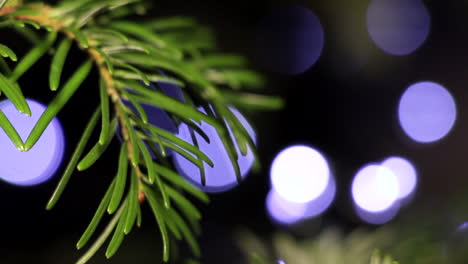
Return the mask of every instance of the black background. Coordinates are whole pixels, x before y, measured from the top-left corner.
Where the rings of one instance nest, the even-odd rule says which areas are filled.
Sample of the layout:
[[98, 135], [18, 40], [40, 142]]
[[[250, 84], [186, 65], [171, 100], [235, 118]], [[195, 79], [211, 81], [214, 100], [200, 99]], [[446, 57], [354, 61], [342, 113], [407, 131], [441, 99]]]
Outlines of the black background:
[[[369, 42], [369, 51], [372, 56], [360, 70], [350, 72], [346, 69], [354, 61], [341, 52], [349, 43], [333, 33], [344, 20], [342, 14], [351, 13], [364, 24], [367, 1], [289, 1], [312, 9], [321, 20], [325, 31], [325, 44], [322, 56], [314, 67], [302, 74], [294, 76], [275, 74], [263, 67], [256, 57], [254, 49], [255, 26], [268, 9], [280, 1], [222, 1], [208, 0], [202, 1], [158, 0], [148, 16], [188, 15], [197, 18], [201, 23], [214, 26], [222, 51], [244, 53], [251, 61], [251, 66], [264, 73], [269, 79], [265, 93], [282, 95], [287, 104], [283, 110], [275, 112], [245, 113], [257, 130], [261, 160], [264, 168], [261, 173], [251, 175], [238, 187], [227, 193], [211, 195], [212, 204], [202, 207], [204, 217], [201, 241], [205, 263], [240, 263], [238, 251], [231, 239], [238, 228], [245, 227], [267, 237], [276, 228], [266, 215], [264, 201], [269, 188], [268, 167], [277, 152], [285, 147], [294, 144], [308, 144], [322, 151], [330, 162], [338, 181], [338, 197], [333, 205], [322, 218], [319, 227], [337, 225], [348, 231], [362, 224], [352, 214], [348, 193], [349, 183], [354, 173], [366, 163], [381, 160], [388, 156], [399, 155], [411, 159], [418, 168], [420, 184], [412, 206], [402, 211], [399, 215], [410, 215], [412, 211], [429, 207], [434, 211], [441, 210], [455, 194], [462, 193], [468, 183], [466, 175], [467, 146], [467, 88], [468, 6], [462, 1], [425, 1], [432, 16], [432, 28], [428, 39], [422, 47], [409, 56], [397, 57], [384, 54]], [[54, 210], [46, 212], [45, 205], [57, 182], [58, 177], [42, 185], [25, 188], [0, 183], [0, 263], [71, 263], [80, 255], [73, 247], [89, 221], [116, 169], [118, 143], [114, 141], [104, 158], [88, 171], [74, 174], [68, 188]], [[443, 84], [453, 95], [457, 103], [458, 119], [450, 135], [435, 144], [417, 145], [406, 138], [398, 125], [396, 111], [399, 98], [406, 87], [419, 80], [431, 80]], [[160, 237], [150, 211], [144, 210], [143, 230], [135, 230], [125, 241], [121, 249], [109, 263], [160, 263]], [[98, 90], [91, 77], [59, 115], [66, 137], [66, 161], [88, 118], [98, 103]], [[47, 103], [53, 96], [47, 86], [49, 58], [44, 59], [20, 80], [26, 96]], [[4, 30], [0, 34], [2, 42], [12, 45], [20, 54], [27, 51], [28, 43]], [[67, 62], [65, 74], [82, 60], [83, 53], [75, 50]], [[104, 263], [101, 251], [92, 263]]]

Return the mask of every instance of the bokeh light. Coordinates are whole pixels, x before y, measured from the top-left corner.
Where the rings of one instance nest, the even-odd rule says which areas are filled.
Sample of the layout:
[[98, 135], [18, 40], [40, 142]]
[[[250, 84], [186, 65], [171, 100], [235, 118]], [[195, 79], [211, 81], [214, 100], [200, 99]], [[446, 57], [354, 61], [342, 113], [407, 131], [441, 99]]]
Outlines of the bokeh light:
[[394, 173], [389, 169], [383, 166], [372, 164], [364, 167], [359, 170], [353, 179], [351, 192], [355, 205], [364, 210], [370, 212], [380, 212], [388, 209], [398, 200], [399, 194], [399, 185], [398, 180]]
[[[140, 103], [141, 107], [142, 107], [146, 114], [148, 119], [148, 123], [152, 125], [165, 130], [172, 133], [176, 133], [177, 131], [177, 127], [173, 120], [170, 117], [167, 112], [160, 108], [155, 106], [144, 103]], [[124, 102], [133, 110], [134, 110], [134, 107], [127, 101]], [[139, 112], [135, 111], [134, 112], [138, 114], [138, 113]]]
[[336, 193], [336, 182], [333, 176], [330, 176], [327, 186], [320, 196], [306, 203], [306, 210], [304, 213], [303, 218], [306, 219], [313, 218], [318, 216], [325, 212], [331, 205], [334, 200]]
[[448, 134], [451, 130], [456, 120], [457, 111], [455, 102], [453, 97], [444, 87], [437, 83], [425, 81], [416, 83], [408, 87], [402, 96], [399, 104], [398, 113], [400, 124], [405, 133], [412, 139], [421, 143], [427, 143], [439, 140]]
[[422, 0], [372, 0], [367, 11], [367, 24], [369, 35], [376, 45], [385, 52], [392, 55], [406, 55], [411, 53], [418, 49], [426, 40], [429, 34], [431, 26], [430, 17], [429, 13]]
[[278, 154], [271, 165], [270, 174], [272, 186], [283, 198], [292, 202], [301, 203], [305, 203], [313, 200], [321, 195], [325, 190], [330, 179], [330, 170], [327, 161], [321, 153], [314, 149], [307, 146], [299, 145], [286, 148]]
[[260, 22], [257, 28], [256, 51], [259, 61], [272, 71], [290, 75], [303, 73], [318, 61], [324, 45], [324, 34], [322, 26], [316, 15], [310, 10], [301, 6], [291, 5], [282, 5], [271, 9]]
[[324, 213], [330, 206], [335, 198], [336, 190], [336, 183], [334, 177], [330, 177], [326, 188], [321, 195], [313, 200], [303, 203], [293, 202], [286, 199], [276, 192], [275, 188], [271, 189], [267, 197], [266, 203], [266, 207], [270, 215], [275, 222], [286, 225], [293, 224], [302, 220], [314, 218]]
[[399, 186], [399, 194], [398, 199], [404, 199], [410, 196], [414, 191], [416, 187], [417, 183], [417, 173], [415, 168], [413, 164], [406, 159], [399, 157], [389, 157], [383, 161], [381, 165], [389, 169], [394, 173], [397, 178]]
[[447, 238], [442, 248], [442, 255], [448, 259], [450, 259], [451, 263], [465, 263], [468, 258], [468, 252], [466, 249], [468, 245], [468, 222], [463, 222], [457, 226], [454, 231], [448, 233]]
[[399, 211], [400, 207], [400, 206], [399, 202], [396, 202], [391, 206], [382, 211], [376, 212], [372, 212], [364, 210], [358, 206], [354, 206], [355, 211], [359, 218], [363, 221], [369, 224], [377, 225], [381, 225], [386, 223], [390, 221], [396, 217]]
[[285, 199], [280, 195], [272, 188], [268, 194], [266, 200], [266, 207], [269, 214], [275, 222], [282, 224], [287, 225], [293, 224], [303, 219], [305, 212], [306, 214], [307, 207], [307, 203], [297, 203], [289, 201]]
[[[143, 109], [145, 110], [148, 118], [148, 123], [170, 132], [175, 133], [177, 132], [177, 127], [173, 120], [170, 117], [167, 112], [162, 109], [161, 108], [146, 104], [142, 104]], [[151, 88], [159, 91], [171, 97], [180, 101], [184, 101], [183, 93], [182, 88], [174, 84], [166, 82], [158, 82], [150, 85]], [[164, 74], [161, 75], [165, 76]]]
[[[23, 186], [35, 185], [46, 181], [52, 177], [59, 167], [63, 157], [65, 144], [63, 130], [57, 118], [54, 118], [35, 145], [28, 152], [19, 152], [1, 128], [0, 130], [0, 158], [1, 162], [0, 171], [0, 178], [12, 184]], [[0, 102], [0, 109], [8, 118], [16, 129], [23, 141], [27, 139], [34, 126], [47, 107], [33, 100], [27, 99], [32, 115], [29, 117], [18, 112], [10, 100]]]
[[[155, 126], [175, 134], [177, 131], [177, 127], [173, 120], [170, 117], [167, 112], [160, 108], [155, 106], [143, 103], [139, 103], [145, 111], [148, 119], [148, 123]], [[169, 96], [180, 101], [184, 101], [183, 93], [181, 88], [174, 84], [166, 82], [159, 82], [154, 84], [150, 84], [148, 87], [154, 90], [160, 91]], [[138, 112], [133, 105], [129, 101], [125, 100], [124, 103], [129, 107], [136, 113], [138, 114]]]
[[[174, 153], [174, 162], [177, 170], [182, 175], [190, 182], [202, 190], [208, 192], [222, 192], [232, 188], [238, 184], [235, 172], [223, 143], [216, 129], [203, 121], [199, 128], [210, 138], [209, 144], [201, 135], [194, 131], [195, 136], [199, 149], [209, 157], [215, 163], [213, 168], [204, 162], [204, 170], [206, 178], [206, 185], [202, 186], [200, 169], [194, 164], [178, 153]], [[241, 173], [242, 178], [246, 177], [254, 161], [254, 155], [249, 148], [246, 156], [242, 156], [236, 142], [235, 146], [238, 154], [238, 163]], [[239, 111], [234, 108], [230, 108], [234, 114], [246, 129], [253, 141], [256, 142], [256, 136], [253, 129], [243, 115]], [[179, 127], [178, 136], [193, 145], [190, 129], [186, 124], [182, 123]], [[231, 132], [231, 137], [235, 141], [234, 137]]]
[[468, 222], [464, 222], [461, 224], [456, 228], [456, 232], [463, 231], [464, 231], [468, 230]]
[[[148, 124], [152, 125], [159, 128], [163, 129], [174, 134], [176, 134], [178, 130], [176, 125], [167, 112], [160, 108], [153, 105], [148, 104], [144, 103], [140, 103], [141, 108], [145, 111], [148, 120]], [[148, 87], [154, 90], [157, 90], [171, 97], [180, 101], [184, 101], [183, 93], [181, 88], [174, 84], [166, 82], [159, 82], [154, 84], [150, 84]], [[132, 110], [136, 114], [141, 117], [139, 113], [132, 103], [127, 100], [123, 100], [124, 104]], [[157, 158], [156, 157], [151, 148], [148, 148], [153, 159]], [[120, 141], [122, 137], [120, 133], [120, 129], [117, 129], [117, 135]], [[168, 149], [166, 153], [168, 156], [172, 154], [172, 151]], [[158, 148], [160, 146], [156, 143], [150, 143]]]

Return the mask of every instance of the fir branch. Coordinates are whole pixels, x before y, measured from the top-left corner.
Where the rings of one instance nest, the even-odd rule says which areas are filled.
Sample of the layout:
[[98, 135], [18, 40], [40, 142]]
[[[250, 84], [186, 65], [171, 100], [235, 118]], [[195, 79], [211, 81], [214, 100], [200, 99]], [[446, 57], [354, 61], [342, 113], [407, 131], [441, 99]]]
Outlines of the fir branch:
[[[98, 85], [100, 105], [89, 121], [81, 138], [55, 191], [47, 205], [47, 209], [52, 209], [65, 189], [74, 169], [85, 170], [97, 162], [113, 139], [118, 127], [123, 139], [121, 145], [115, 176], [90, 223], [77, 244], [79, 250], [91, 239], [106, 211], [114, 216], [107, 227], [78, 263], [86, 263], [98, 250], [114, 231], [106, 251], [106, 257], [112, 257], [134, 225], [140, 226], [142, 217], [140, 205], [146, 201], [152, 210], [162, 236], [164, 252], [163, 261], [169, 261], [169, 247], [171, 238], [185, 239], [196, 257], [201, 253], [195, 238], [201, 213], [185, 195], [187, 193], [204, 202], [208, 202], [208, 196], [183, 180], [172, 168], [165, 149], [170, 149], [185, 157], [200, 168], [204, 184], [204, 161], [210, 166], [215, 165], [198, 147], [148, 123], [147, 115], [140, 104], [146, 103], [167, 111], [175, 123], [183, 122], [191, 128], [191, 134], [198, 133], [209, 142], [209, 138], [195, 122], [206, 122], [214, 127], [219, 134], [240, 180], [240, 172], [237, 162], [236, 141], [241, 151], [241, 155], [246, 155], [248, 147], [254, 151], [255, 147], [245, 129], [229, 109], [230, 105], [255, 109], [267, 109], [280, 107], [282, 103], [278, 99], [252, 94], [240, 94], [227, 90], [229, 86], [236, 90], [251, 86], [259, 86], [263, 82], [252, 72], [244, 69], [246, 62], [243, 57], [235, 55], [224, 55], [213, 51], [216, 46], [210, 29], [199, 25], [192, 19], [179, 17], [144, 23], [125, 20], [124, 16], [142, 12], [147, 5], [139, 0], [62, 1], [55, 7], [36, 3], [26, 4], [19, 2], [9, 5], [0, 0], [0, 27], [8, 25], [37, 44], [19, 59], [9, 47], [0, 44], [0, 55], [19, 62], [11, 72], [7, 63], [2, 63], [0, 75], [0, 89], [20, 112], [31, 113], [17, 81], [23, 74], [32, 69], [35, 63], [46, 54], [53, 54], [49, 76], [50, 89], [58, 92], [39, 119], [24, 144], [8, 119], [0, 113], [0, 126], [19, 150], [29, 150], [34, 146], [48, 125], [81, 86], [93, 69], [100, 75]], [[61, 76], [70, 49], [76, 46], [89, 57], [60, 88]], [[163, 82], [175, 84], [183, 88], [187, 100], [182, 102], [147, 86], [153, 82]], [[87, 154], [83, 154], [100, 117], [101, 122], [99, 139]], [[42, 40], [32, 30], [50, 31]], [[193, 101], [200, 102], [206, 111], [201, 113]], [[159, 159], [153, 161], [148, 148], [154, 151]], [[134, 107], [136, 112], [126, 104], [127, 99]], [[159, 149], [154, 149], [153, 142], [159, 144]], [[30, 26], [31, 30], [23, 30], [24, 25]], [[235, 139], [230, 137], [229, 130], [233, 132]]]

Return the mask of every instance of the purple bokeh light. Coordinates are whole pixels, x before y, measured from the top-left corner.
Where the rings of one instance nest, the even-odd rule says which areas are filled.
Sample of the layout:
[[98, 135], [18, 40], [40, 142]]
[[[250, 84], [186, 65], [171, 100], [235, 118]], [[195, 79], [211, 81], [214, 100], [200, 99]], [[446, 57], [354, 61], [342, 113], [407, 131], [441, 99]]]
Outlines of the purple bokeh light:
[[[167, 112], [166, 112], [162, 109], [158, 107], [144, 103], [140, 103], [141, 107], [142, 107], [146, 114], [148, 119], [148, 123], [152, 125], [165, 130], [172, 133], [176, 133], [177, 131], [177, 127], [176, 125], [170, 117]], [[133, 111], [134, 109], [133, 105], [132, 107], [129, 102], [125, 101], [125, 103], [129, 105], [129, 106]], [[137, 113], [136, 111], [133, 112]]]
[[327, 161], [321, 153], [314, 149], [307, 146], [298, 145], [286, 148], [279, 153], [273, 161], [270, 170], [270, 175], [272, 186], [283, 198], [292, 202], [301, 203], [305, 203], [313, 200], [320, 196], [325, 190], [330, 180], [330, 170]]
[[[149, 124], [154, 126], [165, 130], [174, 134], [176, 134], [178, 130], [177, 126], [166, 111], [156, 106], [144, 103], [139, 103], [147, 115], [148, 123]], [[174, 84], [165, 82], [159, 82], [155, 84], [150, 84], [148, 87], [154, 90], [158, 90], [171, 97], [180, 101], [185, 102], [183, 93], [182, 88]], [[123, 100], [124, 104], [132, 110], [136, 114], [141, 117], [136, 109], [129, 100]], [[118, 139], [122, 141], [122, 137], [120, 133], [120, 129], [118, 129], [117, 132]], [[151, 155], [154, 160], [156, 156], [150, 148], [149, 150]], [[169, 149], [167, 149], [166, 154], [170, 156], [173, 152]], [[151, 143], [157, 147], [160, 146], [156, 143]]]
[[291, 202], [284, 198], [276, 192], [274, 188], [271, 189], [266, 201], [266, 207], [269, 214], [275, 222], [286, 225], [293, 224], [299, 221], [314, 218], [324, 213], [330, 206], [335, 198], [336, 190], [336, 185], [334, 177], [330, 177], [326, 188], [320, 196], [311, 201], [304, 203]]
[[306, 210], [303, 216], [304, 219], [314, 218], [320, 215], [326, 211], [330, 206], [334, 200], [336, 193], [336, 182], [334, 177], [330, 176], [327, 186], [320, 196], [306, 203]]
[[463, 231], [464, 231], [468, 230], [468, 222], [464, 222], [461, 224], [456, 228], [456, 232]]
[[400, 124], [405, 133], [412, 139], [421, 143], [427, 143], [439, 140], [447, 135], [452, 128], [456, 120], [457, 113], [455, 101], [449, 91], [439, 84], [432, 82], [425, 81], [416, 83], [408, 87], [402, 96], [399, 104], [398, 113]]
[[324, 34], [322, 26], [316, 15], [310, 10], [301, 6], [291, 5], [282, 5], [271, 9], [260, 22], [257, 27], [256, 50], [259, 59], [265, 66], [273, 71], [290, 75], [303, 73], [313, 65], [315, 64], [321, 55], [324, 44]]
[[399, 188], [399, 194], [398, 199], [405, 199], [411, 196], [415, 189], [417, 184], [417, 173], [415, 168], [413, 164], [406, 159], [399, 157], [391, 157], [384, 160], [381, 165], [388, 168], [394, 173], [398, 180]]
[[268, 194], [266, 200], [266, 207], [269, 214], [274, 221], [281, 224], [288, 225], [293, 224], [303, 219], [307, 209], [307, 203], [297, 203], [289, 201], [285, 199], [280, 195], [272, 188]]
[[465, 263], [467, 258], [466, 250], [468, 243], [468, 222], [464, 221], [457, 226], [454, 231], [451, 232], [445, 237], [446, 239], [443, 244], [441, 250], [442, 255], [446, 258], [451, 260], [451, 263]]
[[400, 206], [399, 202], [395, 202], [393, 205], [386, 209], [382, 211], [376, 212], [371, 212], [364, 210], [358, 206], [354, 206], [355, 211], [359, 218], [365, 222], [370, 224], [377, 225], [381, 225], [386, 223], [390, 221], [396, 217], [399, 211], [400, 207]]
[[[180, 154], [174, 153], [173, 157], [176, 169], [191, 183], [200, 189], [207, 192], [224, 192], [234, 187], [238, 184], [235, 172], [223, 143], [216, 129], [202, 121], [200, 127], [210, 139], [210, 143], [206, 142], [198, 133], [194, 132], [199, 149], [209, 157], [215, 163], [213, 168], [204, 162], [204, 167], [206, 179], [206, 186], [201, 185], [201, 174], [199, 168]], [[237, 142], [235, 145], [238, 155], [238, 163], [241, 173], [242, 178], [246, 177], [254, 161], [254, 156], [251, 150], [248, 149], [247, 155], [243, 156], [240, 152]], [[253, 129], [243, 115], [239, 111], [234, 108], [230, 108], [234, 114], [245, 128], [254, 142], [256, 142], [256, 136]], [[183, 123], [179, 126], [178, 137], [193, 145], [189, 127]], [[234, 141], [234, 136], [230, 133]]]
[[[142, 108], [145, 110], [148, 119], [148, 123], [172, 133], [177, 133], [177, 127], [173, 120], [172, 120], [167, 112], [160, 108], [149, 104], [141, 103]], [[174, 84], [165, 82], [159, 82], [155, 84], [150, 84], [148, 87], [154, 90], [160, 91], [169, 96], [180, 101], [185, 101], [183, 95], [182, 88]], [[124, 101], [126, 105], [132, 109], [136, 113], [138, 113], [131, 103], [128, 101]]]
[[379, 48], [392, 55], [407, 55], [413, 52], [423, 44], [429, 35], [431, 24], [429, 12], [421, 0], [373, 0], [370, 4], [367, 11], [367, 26], [370, 37]]
[[[0, 159], [1, 163], [0, 170], [0, 178], [12, 184], [23, 186], [28, 186], [43, 183], [52, 177], [58, 169], [63, 157], [65, 144], [63, 130], [57, 118], [54, 118], [35, 145], [28, 152], [21, 152], [17, 149], [6, 135], [0, 128]], [[34, 126], [47, 107], [33, 100], [27, 99], [30, 108], [32, 113], [31, 118], [18, 112], [10, 100], [0, 102], [0, 109], [8, 118], [19, 134], [23, 141], [27, 139]]]
[[388, 210], [398, 200], [399, 192], [399, 186], [398, 179], [394, 173], [389, 169], [383, 166], [372, 164], [364, 167], [359, 170], [353, 179], [351, 191], [352, 197], [355, 204], [357, 206], [361, 209], [373, 213], [382, 212]]

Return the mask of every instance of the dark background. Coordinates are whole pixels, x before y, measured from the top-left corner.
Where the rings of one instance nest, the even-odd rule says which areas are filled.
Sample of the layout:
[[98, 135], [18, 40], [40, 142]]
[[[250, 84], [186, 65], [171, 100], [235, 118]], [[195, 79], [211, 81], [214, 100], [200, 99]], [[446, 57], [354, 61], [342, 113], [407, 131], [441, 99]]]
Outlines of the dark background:
[[[468, 142], [465, 135], [468, 131], [467, 113], [468, 101], [467, 85], [468, 5], [462, 1], [425, 1], [432, 17], [432, 26], [428, 40], [420, 49], [408, 56], [397, 57], [384, 54], [368, 41], [370, 57], [358, 70], [352, 70], [353, 59], [342, 50], [354, 40], [341, 38], [335, 29], [346, 26], [346, 14], [350, 13], [364, 23], [366, 1], [325, 0], [321, 1], [221, 1], [209, 0], [201, 1], [156, 1], [149, 17], [176, 15], [194, 16], [203, 24], [212, 25], [217, 34], [221, 50], [244, 54], [250, 59], [251, 65], [269, 78], [266, 93], [282, 95], [287, 106], [279, 112], [245, 113], [257, 129], [259, 148], [263, 169], [261, 173], [250, 175], [240, 186], [226, 193], [211, 195], [212, 203], [201, 208], [204, 213], [202, 243], [204, 263], [239, 263], [239, 252], [232, 241], [232, 235], [239, 227], [247, 228], [267, 237], [277, 228], [269, 219], [265, 210], [264, 201], [269, 188], [268, 168], [275, 155], [283, 148], [298, 143], [310, 145], [322, 151], [330, 162], [338, 181], [338, 196], [331, 208], [322, 217], [318, 227], [337, 225], [348, 231], [363, 224], [352, 214], [348, 189], [351, 178], [360, 167], [369, 162], [381, 160], [387, 156], [400, 155], [411, 159], [418, 168], [420, 180], [417, 193], [411, 206], [402, 211], [400, 215], [413, 215], [428, 208], [437, 213], [448, 205], [454, 196], [463, 192], [468, 186], [467, 174]], [[116, 168], [117, 142], [113, 142], [106, 156], [90, 170], [74, 174], [68, 188], [54, 210], [46, 212], [45, 205], [57, 183], [58, 177], [42, 185], [25, 188], [0, 183], [0, 263], [72, 263], [82, 252], [75, 251], [75, 244], [91, 218]], [[291, 76], [272, 73], [259, 62], [254, 50], [255, 26], [271, 6], [285, 2], [298, 4], [310, 8], [320, 18], [325, 31], [325, 46], [321, 57], [315, 66], [301, 75]], [[442, 84], [452, 93], [457, 103], [457, 121], [451, 133], [441, 141], [427, 145], [416, 145], [404, 136], [398, 124], [396, 113], [399, 98], [406, 87], [419, 80], [432, 80]], [[142, 230], [135, 230], [124, 242], [121, 249], [109, 263], [158, 263], [160, 256], [160, 237], [150, 212], [145, 209]], [[87, 82], [59, 115], [67, 140], [65, 161], [69, 157], [87, 120], [97, 103], [98, 94], [94, 82]], [[52, 97], [47, 86], [48, 59], [44, 59], [20, 81], [27, 96], [43, 102], [49, 101]], [[12, 43], [25, 51], [29, 44], [2, 31], [2, 42]], [[82, 55], [77, 50], [66, 63], [77, 64]], [[103, 263], [102, 251], [92, 263]], [[451, 227], [451, 216], [447, 214], [447, 228]], [[367, 36], [357, 32], [355, 36], [362, 39]]]

